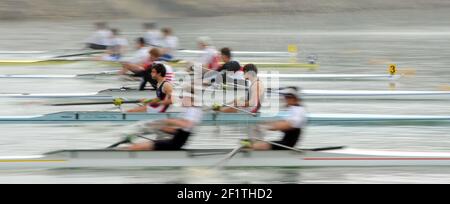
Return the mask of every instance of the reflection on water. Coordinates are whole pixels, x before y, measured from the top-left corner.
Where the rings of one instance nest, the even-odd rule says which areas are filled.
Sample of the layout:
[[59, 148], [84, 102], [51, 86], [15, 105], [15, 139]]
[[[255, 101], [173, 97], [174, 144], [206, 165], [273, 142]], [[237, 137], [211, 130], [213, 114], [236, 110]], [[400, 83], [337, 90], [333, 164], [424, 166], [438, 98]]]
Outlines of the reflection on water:
[[104, 170], [77, 169], [63, 170], [39, 170], [31, 172], [21, 171], [10, 172], [0, 171], [0, 183], [119, 183], [142, 184], [176, 184], [180, 183], [193, 184], [239, 183], [246, 184], [261, 184], [268, 183], [279, 184], [302, 183], [306, 184], [311, 183], [346, 183], [350, 184], [355, 183], [450, 183], [449, 175], [450, 169], [446, 167], [437, 169], [428, 167], [400, 168], [388, 167], [384, 168], [275, 168], [228, 168], [219, 170], [215, 169], [199, 168], [164, 169], [165, 168], [144, 170], [140, 169]]

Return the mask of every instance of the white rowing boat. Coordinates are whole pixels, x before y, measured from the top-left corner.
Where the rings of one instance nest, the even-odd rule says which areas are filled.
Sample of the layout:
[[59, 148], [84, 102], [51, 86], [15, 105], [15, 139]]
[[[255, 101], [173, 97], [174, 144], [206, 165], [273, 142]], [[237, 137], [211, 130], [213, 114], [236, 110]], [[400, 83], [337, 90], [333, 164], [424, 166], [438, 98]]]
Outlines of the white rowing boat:
[[[133, 122], [149, 120], [159, 120], [176, 117], [180, 114], [176, 112], [166, 113], [133, 113], [111, 112], [102, 112], [98, 111], [86, 112], [78, 112], [69, 111], [42, 115], [24, 116], [0, 116], [0, 124], [29, 124], [52, 123], [65, 123], [118, 122]], [[374, 124], [391, 125], [416, 124], [419, 125], [433, 125], [450, 124], [450, 115], [392, 115], [370, 114], [308, 114], [308, 121], [310, 125], [345, 125], [349, 124], [370, 125]], [[281, 119], [285, 115], [284, 111], [277, 114], [258, 114], [254, 116], [244, 113], [221, 113], [211, 112], [204, 114], [203, 121], [205, 123], [225, 124], [230, 123], [243, 123], [241, 124], [263, 122], [277, 120]]]
[[[450, 91], [387, 91], [365, 90], [301, 90], [301, 96], [306, 100], [354, 100], [358, 99], [365, 100], [415, 100], [419, 101], [432, 100], [450, 100]], [[89, 93], [53, 93], [49, 94], [41, 93], [0, 93], [0, 98], [32, 99], [81, 99], [104, 100], [112, 100], [116, 98], [121, 98], [129, 100], [133, 100], [145, 98], [154, 97], [155, 93], [150, 90], [141, 91], [131, 88], [124, 87], [119, 89], [110, 89]], [[214, 90], [208, 90], [207, 95]], [[215, 98], [220, 97], [217, 94]]]
[[[259, 74], [259, 77], [264, 78], [268, 78], [272, 80], [276, 79], [283, 80], [354, 80], [352, 81], [361, 80], [384, 80], [391, 81], [399, 79], [403, 76], [399, 75], [379, 74]], [[102, 72], [89, 74], [67, 75], [40, 75], [10, 74], [6, 74], [0, 75], [0, 78], [5, 79], [98, 79], [101, 77], [117, 77], [117, 71], [110, 71], [106, 72]], [[175, 76], [183, 76], [187, 74], [186, 72], [175, 72]]]
[[[98, 149], [100, 150], [65, 150], [50, 152], [42, 155], [30, 156], [22, 156], [0, 157], [0, 169], [5, 170], [44, 169], [61, 169], [84, 168], [102, 169], [119, 168], [146, 168], [169, 167], [215, 167], [218, 161], [222, 160], [232, 150], [222, 149], [206, 149], [174, 151], [129, 151], [107, 150]], [[388, 167], [411, 166], [450, 166], [450, 153], [446, 152], [407, 152], [385, 151], [362, 150], [350, 149], [335, 149], [331, 148], [331, 150], [316, 151], [312, 150], [306, 150], [299, 152], [286, 150], [280, 151], [240, 151], [223, 165], [229, 167]]]
[[359, 99], [368, 100], [413, 100], [417, 101], [434, 100], [450, 100], [450, 91], [404, 91], [390, 90], [386, 91], [374, 90], [302, 90], [301, 93], [305, 100], [347, 100], [351, 99], [355, 100]]
[[[288, 57], [295, 56], [298, 54], [294, 52], [272, 51], [232, 51], [232, 54], [236, 56], [243, 57], [249, 56], [252, 57], [257, 57], [261, 56], [266, 57]], [[56, 52], [60, 52], [62, 51], [67, 52], [71, 51], [73, 52], [80, 51], [80, 49], [63, 49], [65, 50], [44, 51], [16, 51], [0, 50], [0, 54], [29, 54], [27, 55], [34, 54], [42, 54]], [[177, 55], [189, 54], [193, 54], [197, 55], [202, 54], [205, 52], [201, 50], [193, 50], [184, 49], [176, 51]]]
[[0, 54], [7, 55], [12, 55], [21, 54], [19, 55], [23, 54], [25, 55], [38, 54], [43, 54], [49, 52], [47, 51], [8, 51], [2, 50], [1, 49]]
[[[297, 56], [298, 53], [294, 52], [272, 51], [232, 51], [233, 56], [238, 57], [293, 57]], [[205, 51], [199, 50], [178, 50], [176, 55], [183, 55], [188, 54], [199, 55], [205, 53]]]
[[[34, 66], [55, 65], [74, 64], [72, 63], [88, 62], [98, 64], [105, 66], [113, 66], [118, 67], [122, 66], [120, 62], [108, 61], [96, 61], [91, 58], [85, 58], [69, 59], [59, 58], [57, 59], [0, 59], [0, 66]], [[278, 62], [242, 62], [242, 64], [247, 64], [251, 63], [256, 65], [257, 67], [262, 69], [267, 68], [301, 68], [314, 69], [320, 66], [318, 64], [302, 63]], [[189, 62], [185, 61], [181, 61], [177, 62], [169, 62], [168, 64], [174, 67], [178, 67], [185, 68]]]

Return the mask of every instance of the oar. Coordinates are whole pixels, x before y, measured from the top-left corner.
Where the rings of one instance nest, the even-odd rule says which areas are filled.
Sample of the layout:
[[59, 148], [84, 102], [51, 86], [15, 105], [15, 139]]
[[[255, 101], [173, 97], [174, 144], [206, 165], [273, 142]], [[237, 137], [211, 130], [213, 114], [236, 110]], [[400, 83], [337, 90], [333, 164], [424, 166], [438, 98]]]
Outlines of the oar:
[[239, 146], [231, 151], [231, 152], [226, 155], [226, 156], [213, 166], [213, 168], [220, 168], [227, 162], [231, 159], [244, 148], [246, 147], [245, 145], [241, 145]]
[[401, 69], [397, 71], [398, 73], [399, 74], [405, 76], [412, 76], [416, 75], [416, 70], [412, 68], [405, 68]]
[[306, 149], [302, 149], [300, 150], [307, 151], [325, 151], [332, 150], [343, 149], [346, 147], [344, 146], [332, 146], [328, 147], [324, 147], [316, 148]]
[[237, 110], [241, 112], [246, 113], [255, 117], [259, 114], [255, 113], [242, 109], [229, 105], [225, 104], [223, 104], [223, 106], [231, 108]]
[[368, 62], [368, 64], [375, 65], [379, 65], [392, 64], [392, 60], [384, 59], [370, 59]]
[[119, 106], [123, 104], [134, 104], [143, 102], [140, 100], [136, 100], [126, 101], [124, 99], [118, 98], [120, 99], [114, 99], [113, 101], [103, 102], [89, 102], [71, 103], [66, 103], [52, 104], [49, 105], [53, 106], [75, 106], [92, 105], [105, 105], [112, 104], [116, 106]]
[[87, 55], [100, 54], [105, 52], [103, 51], [90, 51], [88, 52], [79, 53], [73, 54], [62, 55], [51, 57], [54, 58], [62, 58], [71, 57], [82, 56]]
[[132, 139], [133, 139], [134, 135], [129, 135], [127, 136], [122, 140], [107, 147], [107, 149], [111, 149], [123, 144], [131, 143]]
[[[150, 141], [154, 141], [154, 140], [144, 136], [142, 135], [146, 134], [150, 134], [150, 133], [154, 134], [159, 135], [160, 131], [158, 131], [155, 127], [151, 129], [144, 127], [150, 124], [146, 123], [140, 123], [136, 128], [140, 130], [139, 131], [131, 133], [127, 133], [127, 134], [124, 139], [106, 148], [110, 149], [113, 148], [114, 148], [122, 144], [131, 143], [131, 142], [135, 137], [144, 139]], [[153, 122], [151, 122], [155, 125], [159, 125], [157, 123]]]
[[268, 141], [261, 139], [257, 138], [253, 138], [253, 139], [263, 142], [268, 143], [272, 145], [278, 146], [283, 148], [297, 152], [303, 153], [305, 151], [303, 150], [291, 147], [276, 143], [269, 141]]

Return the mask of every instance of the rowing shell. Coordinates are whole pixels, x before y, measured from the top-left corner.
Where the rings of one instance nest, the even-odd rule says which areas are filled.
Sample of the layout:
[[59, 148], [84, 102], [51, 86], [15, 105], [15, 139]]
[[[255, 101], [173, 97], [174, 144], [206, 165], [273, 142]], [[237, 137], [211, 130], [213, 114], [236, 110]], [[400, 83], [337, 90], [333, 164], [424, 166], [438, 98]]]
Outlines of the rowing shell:
[[[386, 80], [391, 81], [399, 79], [403, 76], [399, 75], [379, 74], [259, 74], [258, 76], [262, 78], [276, 79], [285, 80], [355, 80]], [[109, 72], [104, 72], [88, 74], [70, 75], [20, 75], [14, 74], [4, 75], [0, 75], [0, 78], [7, 79], [97, 79], [100, 77], [109, 77], [118, 76], [116, 71], [111, 71]], [[176, 72], [175, 75], [177, 76], [181, 75], [182, 76], [188, 74], [185, 72]]]
[[[5, 124], [27, 124], [52, 123], [107, 122], [133, 122], [149, 120], [159, 120], [177, 117], [180, 113], [175, 112], [167, 113], [132, 113], [110, 112], [76, 112], [68, 111], [43, 115], [29, 116], [0, 116], [0, 123]], [[395, 125], [408, 124], [426, 125], [443, 124], [450, 124], [450, 116], [420, 115], [387, 115], [365, 114], [308, 114], [308, 121], [310, 125], [337, 125], [356, 124], [367, 125], [376, 124], [387, 125], [391, 124]], [[254, 123], [278, 120], [282, 119], [286, 113], [282, 112], [275, 114], [260, 114], [254, 116], [244, 113], [211, 113], [204, 113], [203, 122], [206, 123], [223, 124], [230, 123]]]
[[[32, 156], [10, 157], [0, 157], [0, 169], [4, 170], [21, 169], [55, 169], [78, 168], [96, 168], [100, 169], [121, 168], [144, 168], [167, 167], [212, 167], [232, 150], [226, 149], [192, 149], [194, 150], [170, 151], [130, 151], [108, 150], [64, 150], [51, 152], [41, 155]], [[410, 166], [450, 166], [450, 153], [444, 152], [405, 152], [383, 151], [348, 149], [344, 149], [317, 151], [306, 150], [301, 152], [289, 151], [285, 150], [281, 151], [240, 151], [231, 159], [224, 164], [227, 167], [387, 167]]]
[[[269, 51], [232, 51], [232, 54], [239, 57], [261, 57], [259, 56], [266, 57], [292, 57], [297, 55], [297, 53], [293, 52], [270, 51]], [[198, 50], [179, 50], [178, 49], [177, 54], [193, 54], [198, 55], [206, 53], [204, 52], [206, 51]]]
[[[279, 57], [288, 57], [295, 56], [298, 54], [294, 52], [270, 51], [232, 51], [232, 54], [238, 56], [242, 57], [245, 56], [249, 56], [253, 57], [258, 56]], [[2, 50], [1, 49], [0, 54], [39, 54], [50, 53], [53, 51], [12, 51]], [[195, 54], [197, 55], [205, 53], [205, 51], [199, 50], [192, 50], [182, 49], [184, 50], [179, 50], [178, 49], [177, 54]], [[70, 50], [75, 51], [79, 51], [79, 49], [65, 49], [66, 52]]]
[[6, 55], [15, 54], [24, 54], [28, 55], [33, 54], [43, 54], [48, 52], [46, 51], [0, 51], [0, 54], [8, 54]]
[[78, 59], [74, 60], [66, 59], [53, 59], [49, 60], [33, 59], [29, 60], [15, 59], [7, 60], [9, 59], [3, 59], [1, 60], [0, 61], [0, 66], [39, 66], [56, 65], [60, 65], [78, 63], [85, 63], [87, 62], [99, 64], [103, 66], [118, 66], [121, 64], [117, 62], [102, 61], [84, 60]]
[[[76, 63], [85, 62], [89, 62], [99, 64], [103, 66], [121, 66], [121, 62], [103, 61], [96, 61], [88, 59], [74, 59], [76, 60], [68, 59], [60, 59], [42, 60], [38, 59], [34, 60], [12, 60], [4, 59], [0, 61], [0, 66], [33, 66], [56, 65], [60, 65]], [[273, 62], [243, 62], [243, 64], [250, 64], [250, 63], [254, 64], [259, 68], [303, 68], [314, 69], [320, 66], [318, 64], [300, 63], [295, 63]], [[178, 62], [172, 62], [168, 64], [174, 67], [180, 67], [185, 68], [188, 62], [184, 61]]]
[[[450, 100], [450, 91], [383, 91], [361, 90], [301, 90], [301, 96], [306, 100], [353, 100], [357, 99], [366, 100], [419, 100], [423, 101], [428, 100]], [[152, 97], [156, 94], [149, 90], [141, 91], [134, 89], [125, 87], [120, 89], [109, 89], [91, 93], [75, 93], [71, 94], [65, 93], [41, 94], [39, 93], [35, 94], [29, 93], [0, 93], [0, 98], [34, 99], [81, 99], [104, 100], [112, 100], [116, 98], [123, 98], [129, 100], [133, 100]]]

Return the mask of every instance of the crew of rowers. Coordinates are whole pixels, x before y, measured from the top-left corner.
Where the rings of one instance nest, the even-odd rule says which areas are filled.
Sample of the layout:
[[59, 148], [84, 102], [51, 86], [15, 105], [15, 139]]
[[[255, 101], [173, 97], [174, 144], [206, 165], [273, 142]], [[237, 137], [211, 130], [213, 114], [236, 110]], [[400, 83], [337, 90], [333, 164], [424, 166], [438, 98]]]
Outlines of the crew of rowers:
[[[143, 37], [138, 39], [136, 43], [138, 49], [134, 57], [127, 61], [131, 63], [137, 64], [145, 62], [147, 59], [148, 50], [154, 47], [160, 48], [162, 54], [161, 59], [168, 61], [173, 60], [175, 52], [178, 48], [178, 38], [174, 36], [171, 28], [163, 28], [158, 30], [155, 23], [145, 23], [143, 26], [145, 32]], [[121, 36], [119, 29], [111, 28], [108, 27], [107, 23], [103, 22], [95, 23], [96, 30], [89, 38], [87, 41], [87, 48], [98, 50], [105, 50], [105, 54], [96, 60], [109, 61], [121, 61], [129, 46], [129, 43], [127, 39]]]
[[[161, 121], [157, 121], [158, 124], [163, 124], [163, 126], [158, 127], [159, 131], [172, 135], [171, 139], [154, 140], [133, 144], [125, 148], [127, 150], [141, 151], [162, 150], [180, 150], [187, 142], [195, 127], [201, 123], [203, 112], [202, 107], [195, 105], [195, 90], [194, 85], [190, 84], [183, 87], [182, 104], [184, 110], [178, 118], [172, 119], [168, 119]], [[295, 147], [300, 138], [302, 129], [307, 123], [306, 112], [301, 103], [301, 99], [298, 94], [299, 90], [295, 87], [289, 87], [279, 92], [284, 96], [284, 100], [287, 108], [287, 113], [281, 120], [269, 122], [263, 125], [267, 130], [284, 132], [281, 140], [272, 142], [252, 141], [245, 148], [257, 150], [286, 150], [281, 146]], [[167, 79], [167, 73], [166, 66], [162, 63], [155, 63], [151, 69], [151, 76], [156, 82], [156, 92], [157, 98], [141, 101], [145, 105], [128, 111], [131, 112], [163, 113], [167, 111], [174, 103], [173, 85]], [[258, 113], [261, 107], [262, 100], [264, 99], [264, 87], [262, 82], [258, 77], [258, 70], [256, 66], [252, 64], [244, 65], [243, 72], [244, 78], [251, 84], [246, 98], [239, 104], [236, 99], [233, 106], [225, 105], [221, 107], [213, 107], [214, 111], [230, 113], [242, 111], [248, 113]], [[151, 126], [156, 122], [151, 122], [146, 125]], [[272, 143], [280, 144], [279, 146], [271, 144]]]
[[[130, 112], [163, 113], [168, 112], [175, 101], [173, 83], [175, 76], [174, 70], [167, 62], [172, 60], [178, 45], [178, 38], [172, 35], [171, 29], [167, 28], [158, 31], [154, 23], [148, 23], [143, 25], [146, 31], [144, 37], [136, 39], [136, 53], [130, 60], [122, 61], [122, 70], [118, 73], [124, 75], [131, 72], [134, 76], [143, 78], [140, 89], [145, 90], [148, 82], [156, 92], [156, 99], [144, 99], [140, 102], [144, 105], [127, 111]], [[200, 57], [196, 62], [201, 66], [190, 66], [188, 71], [201, 73], [202, 79], [202, 85], [220, 84], [237, 87], [238, 81], [245, 82], [246, 93], [244, 98], [235, 98], [231, 103], [213, 106], [212, 110], [219, 112], [230, 113], [245, 112], [252, 115], [260, 112], [266, 91], [263, 82], [259, 79], [257, 67], [253, 64], [248, 64], [242, 67], [237, 61], [233, 60], [231, 48], [222, 48], [219, 54], [213, 44], [211, 39], [207, 37], [201, 37], [197, 40], [199, 48], [202, 52]], [[184, 110], [178, 118], [158, 121], [160, 131], [172, 135], [171, 139], [154, 140], [130, 145], [124, 149], [131, 150], [180, 150], [187, 142], [195, 127], [201, 123], [203, 112], [202, 107], [195, 106], [195, 86], [190, 85], [183, 87], [182, 104]], [[302, 106], [298, 91], [295, 87], [290, 87], [279, 92], [284, 96], [284, 100], [287, 107], [287, 113], [282, 120], [265, 123], [264, 128], [273, 131], [280, 131], [284, 134], [281, 140], [273, 142], [281, 146], [254, 140], [245, 147], [256, 150], [283, 150], [282, 146], [295, 147], [300, 138], [302, 128], [306, 125], [306, 111]], [[106, 23], [97, 23], [97, 30], [88, 43], [88, 47], [94, 49], [108, 49], [108, 54], [104, 56], [102, 60], [109, 60], [118, 61], [125, 51], [128, 44], [119, 34], [117, 29], [108, 29]], [[153, 122], [147, 125], [153, 127]]]

